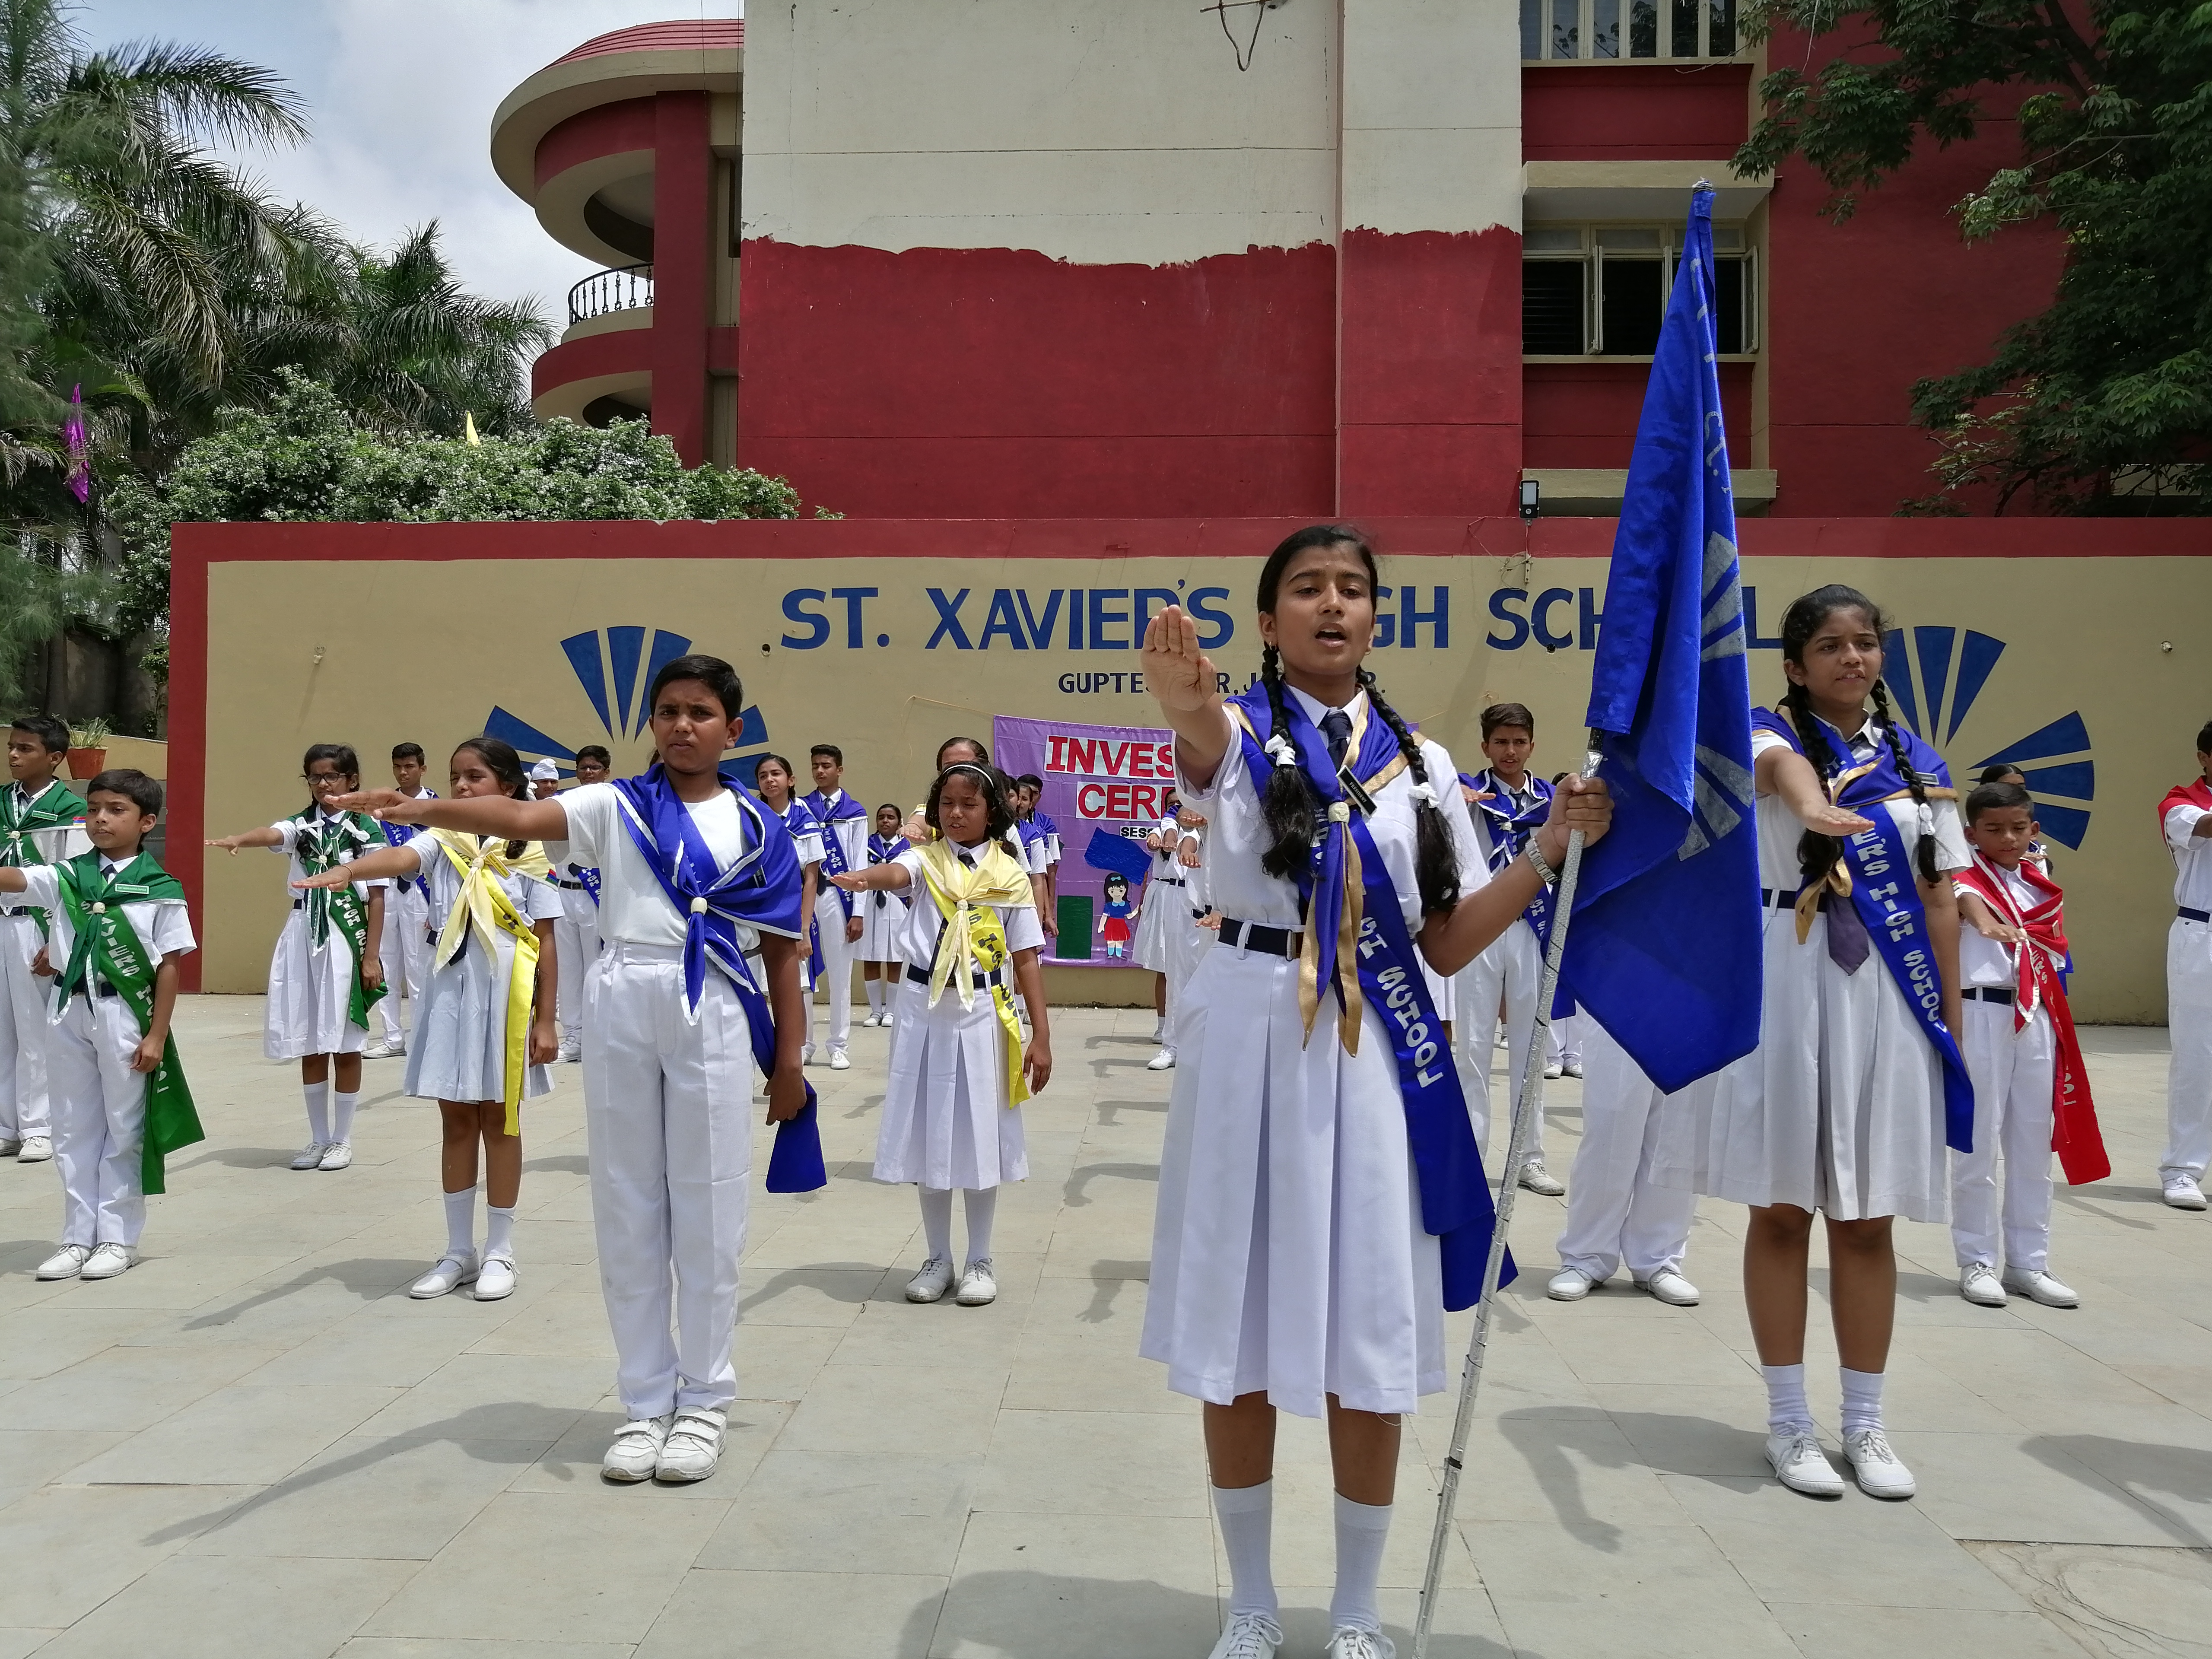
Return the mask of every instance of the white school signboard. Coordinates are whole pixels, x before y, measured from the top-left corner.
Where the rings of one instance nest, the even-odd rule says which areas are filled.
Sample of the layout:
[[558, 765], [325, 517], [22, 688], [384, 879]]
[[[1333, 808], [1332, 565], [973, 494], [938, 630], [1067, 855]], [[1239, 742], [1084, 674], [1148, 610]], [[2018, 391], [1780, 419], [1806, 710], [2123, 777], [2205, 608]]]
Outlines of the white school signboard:
[[[196, 858], [200, 838], [270, 822], [301, 805], [301, 752], [312, 741], [350, 742], [377, 783], [395, 742], [422, 743], [434, 783], [454, 743], [487, 728], [564, 766], [585, 743], [608, 746], [619, 769], [641, 766], [650, 747], [642, 693], [658, 664], [688, 650], [726, 657], [744, 678], [749, 713], [734, 757], [836, 741], [846, 750], [848, 787], [866, 805], [919, 799], [938, 744], [955, 734], [988, 738], [995, 714], [1133, 728], [1158, 726], [1136, 649], [1146, 617], [1182, 604], [1229, 686], [1245, 684], [1258, 663], [1252, 592], [1261, 560], [1296, 520], [846, 520], [714, 524], [185, 525], [175, 532], [169, 844], [205, 945], [193, 962], [205, 990], [258, 991], [286, 901], [275, 860]], [[2198, 520], [1746, 520], [1741, 527], [1754, 700], [1771, 702], [1783, 687], [1776, 621], [1790, 597], [1827, 580], [1861, 586], [1891, 612], [1890, 681], [1902, 714], [1960, 776], [2001, 757], [2028, 772], [2069, 896], [2077, 1011], [2085, 1019], [2159, 1023], [2172, 872], [2155, 833], [2154, 805], [2169, 785], [2194, 773], [2193, 736], [2212, 713], [2212, 532]], [[1364, 525], [1384, 565], [1373, 668], [1395, 702], [1471, 770], [1486, 702], [1524, 702], [1539, 719], [1536, 768], [1552, 773], [1577, 763], [1592, 653], [1602, 623], [1612, 520], [1382, 520]], [[1121, 998], [1133, 992], [1067, 969], [1055, 994]]]

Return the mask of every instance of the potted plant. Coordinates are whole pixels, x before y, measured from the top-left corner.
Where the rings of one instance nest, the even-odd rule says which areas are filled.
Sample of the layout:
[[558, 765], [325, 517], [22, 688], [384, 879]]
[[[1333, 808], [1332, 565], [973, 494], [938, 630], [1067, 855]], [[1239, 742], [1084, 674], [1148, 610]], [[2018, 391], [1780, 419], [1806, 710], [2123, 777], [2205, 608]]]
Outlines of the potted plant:
[[72, 780], [85, 781], [95, 778], [105, 767], [106, 750], [104, 744], [112, 734], [111, 724], [102, 717], [71, 725], [70, 746], [67, 753], [67, 762]]

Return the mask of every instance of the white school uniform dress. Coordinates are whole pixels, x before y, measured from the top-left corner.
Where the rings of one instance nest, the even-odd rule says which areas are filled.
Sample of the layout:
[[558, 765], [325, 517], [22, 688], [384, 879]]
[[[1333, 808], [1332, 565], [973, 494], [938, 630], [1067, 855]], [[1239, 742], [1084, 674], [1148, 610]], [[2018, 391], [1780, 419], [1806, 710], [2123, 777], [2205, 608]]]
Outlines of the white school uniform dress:
[[[293, 905], [272, 953], [264, 1024], [264, 1056], [272, 1060], [296, 1060], [316, 1055], [359, 1054], [366, 1042], [367, 1030], [352, 1024], [347, 1013], [358, 964], [342, 930], [333, 922], [320, 949], [313, 945], [305, 893], [289, 885], [309, 874], [296, 851], [301, 830], [312, 827], [322, 814], [316, 810], [273, 824], [281, 839], [272, 851], [289, 859], [288, 889]], [[387, 881], [380, 878], [350, 884], [365, 906], [372, 889], [390, 886]]]
[[[720, 972], [708, 969], [696, 1020], [687, 1018], [682, 957], [686, 927], [631, 835], [613, 784], [585, 785], [556, 798], [567, 813], [570, 856], [601, 870], [600, 951], [586, 977], [583, 1070], [592, 1208], [602, 1288], [617, 1352], [617, 1389], [630, 1419], [663, 1415], [683, 1407], [726, 1408], [736, 1395], [733, 1349], [738, 1264], [745, 1237], [756, 1063], [738, 993]], [[727, 793], [688, 809], [722, 871], [758, 851], [746, 843], [746, 818]], [[738, 944], [750, 955], [757, 954], [757, 929], [738, 927]]]
[[1657, 1185], [1653, 1176], [1665, 1114], [1693, 1103], [1699, 1091], [1711, 1091], [1712, 1079], [1700, 1079], [1676, 1096], [1665, 1096], [1593, 1018], [1583, 1040], [1585, 1069], [1583, 1090], [1583, 1135], [1571, 1164], [1566, 1223], [1557, 1245], [1561, 1267], [1578, 1268], [1601, 1282], [1625, 1264], [1635, 1282], [1646, 1282], [1661, 1271], [1680, 1269], [1698, 1200], [1693, 1192]]
[[2169, 927], [2166, 945], [2166, 978], [2169, 1004], [2168, 1142], [2160, 1163], [2161, 1177], [2186, 1176], [2201, 1180], [2212, 1159], [2212, 838], [2197, 838], [2193, 832], [2206, 812], [2185, 800], [2167, 808], [2161, 819], [2165, 842], [2176, 863], [2175, 899], [2177, 915]]
[[[1516, 917], [1504, 933], [1453, 978], [1451, 1002], [1438, 1010], [1455, 1022], [1455, 1056], [1479, 1148], [1484, 1152], [1486, 1170], [1495, 1174], [1510, 1143], [1511, 1115], [1517, 1104], [1533, 1046], [1543, 957], [1542, 945], [1525, 917]], [[1495, 1159], [1489, 1146], [1495, 1033], [1501, 1000], [1505, 1008], [1509, 1068]], [[1486, 869], [1498, 851], [1488, 823], [1471, 803], [1457, 813], [1446, 811], [1447, 819], [1468, 818]], [[1544, 1121], [1540, 1101], [1524, 1152], [1530, 1161], [1542, 1161]], [[1523, 790], [1510, 794], [1516, 811], [1530, 807], [1539, 797], [1530, 774]]]
[[[1169, 971], [1174, 922], [1179, 911], [1187, 909], [1187, 873], [1176, 861], [1172, 851], [1152, 854], [1131, 947], [1132, 957], [1139, 967], [1164, 974]], [[1170, 840], [1182, 833], [1172, 818], [1163, 818], [1157, 832]]]
[[[64, 1244], [90, 1248], [108, 1243], [135, 1249], [143, 1231], [146, 1212], [142, 1167], [147, 1074], [132, 1071], [130, 1060], [146, 1033], [125, 997], [100, 995], [92, 981], [51, 1023], [46, 1044], [55, 1164], [64, 1192]], [[197, 948], [185, 903], [178, 900], [125, 903], [124, 915], [152, 963]], [[26, 870], [24, 902], [48, 913], [50, 961], [66, 963], [75, 934], [59, 898], [59, 878], [50, 866]], [[102, 870], [111, 874], [118, 866], [103, 859]]]
[[[2017, 963], [2008, 949], [1988, 939], [1962, 916], [1960, 953], [1963, 1022], [1959, 1041], [1976, 1097], [1972, 1152], [1950, 1153], [1953, 1238], [1960, 1269], [1978, 1261], [1996, 1269], [2042, 1272], [2047, 1267], [2051, 1207], [2057, 1044], [2055, 1027], [2047, 1007], [2038, 1006], [2026, 1026], [2015, 1030], [2016, 1004], [1984, 1000], [1970, 994], [1984, 987], [2016, 993]], [[1996, 867], [2006, 892], [2023, 912], [2044, 899], [2014, 873]], [[2000, 1156], [2005, 1166], [2001, 1205], [1997, 1182]]]
[[[794, 795], [782, 817], [793, 839], [801, 873], [809, 866], [821, 865], [824, 852], [821, 827]], [[802, 949], [800, 958], [801, 988], [809, 994], [809, 1037], [811, 1041], [811, 994], [816, 987], [810, 951]], [[826, 878], [821, 871], [817, 871], [816, 914], [819, 914], [824, 890], [827, 887]], [[828, 962], [825, 945], [824, 966]]]
[[[1364, 1006], [1358, 1054], [1346, 1054], [1335, 1032], [1332, 994], [1306, 1042], [1298, 1006], [1298, 961], [1218, 943], [1202, 957], [1177, 1033], [1178, 1059], [1163, 1150], [1150, 1290], [1140, 1352], [1167, 1365], [1172, 1390], [1218, 1404], [1262, 1390], [1275, 1407], [1319, 1418], [1331, 1393], [1352, 1410], [1401, 1413], [1447, 1385], [1439, 1242], [1423, 1227], [1393, 1046], [1371, 1001]], [[1206, 883], [1214, 906], [1229, 920], [1295, 931], [1303, 926], [1296, 884], [1265, 874], [1260, 858], [1271, 842], [1241, 743], [1233, 740], [1207, 788], [1179, 774], [1177, 789], [1188, 803], [1209, 802]], [[1404, 770], [1378, 790], [1369, 825], [1412, 931], [1420, 928], [1411, 774]], [[1464, 894], [1480, 889], [1489, 873], [1466, 815], [1448, 813]], [[1424, 759], [1431, 779], [1456, 775], [1447, 751], [1425, 741]], [[1291, 687], [1318, 726], [1323, 706]]]
[[[861, 895], [848, 895], [830, 883], [826, 866], [817, 878], [815, 913], [823, 960], [826, 1010], [809, 1000], [808, 1045], [815, 1043], [817, 1018], [826, 1012], [826, 1046], [834, 1051], [848, 1049], [851, 1027], [853, 964], [858, 958], [858, 942], [848, 942], [846, 902], [849, 897], [858, 913]], [[847, 872], [856, 872], [867, 867], [866, 843], [872, 818], [866, 813], [819, 824], [819, 837], [836, 836]], [[824, 811], [833, 811], [848, 796], [841, 789], [823, 798]]]
[[[879, 1182], [919, 1184], [927, 1188], [981, 1190], [1027, 1177], [1028, 1170], [1020, 1111], [1008, 1107], [1005, 1029], [988, 988], [975, 987], [972, 1006], [964, 1009], [950, 980], [934, 1007], [929, 1006], [930, 977], [945, 920], [927, 888], [921, 853], [909, 849], [896, 860], [909, 872], [911, 902], [899, 936], [906, 970], [894, 994], [898, 1012], [872, 1176]], [[999, 971], [1010, 988], [1013, 982], [1013, 952], [1043, 947], [1044, 937], [1033, 905], [994, 906], [1006, 937], [1009, 959]], [[973, 852], [955, 848], [966, 864], [974, 864]]]
[[902, 963], [900, 939], [911, 896], [909, 892], [877, 891], [854, 895], [855, 903], [860, 906], [864, 929], [857, 950], [858, 959], [867, 963]]
[[581, 1044], [585, 977], [599, 949], [599, 905], [585, 878], [598, 878], [597, 869], [574, 860], [565, 843], [547, 843], [544, 849], [553, 870], [549, 879], [561, 902], [555, 929], [557, 1018], [564, 1048]]
[[[1893, 1216], [1937, 1224], [1948, 1220], [1948, 1156], [1941, 1060], [1877, 949], [1850, 975], [1829, 958], [1825, 912], [1815, 915], [1802, 945], [1796, 939], [1794, 898], [1802, 884], [1798, 853], [1802, 825], [1777, 796], [1760, 794], [1755, 806], [1761, 889], [1771, 894], [1763, 921], [1763, 1010], [1759, 1048], [1722, 1072], [1711, 1093], [1666, 1116], [1657, 1176], [1665, 1184], [1753, 1206], [1787, 1204], [1840, 1220]], [[1938, 871], [1953, 873], [1972, 864], [1954, 801], [1931, 801]], [[1908, 795], [1878, 805], [1895, 823], [1909, 858], [1916, 857], [1917, 809]], [[1873, 759], [1886, 740], [1870, 719], [1850, 745], [1854, 762]], [[1753, 757], [1787, 744], [1776, 733], [1753, 730]]]
[[[1166, 928], [1166, 1003], [1170, 1031], [1168, 1047], [1175, 1047], [1179, 1012], [1188, 998], [1191, 982], [1213, 933], [1198, 926], [1198, 916], [1204, 913], [1203, 869], [1190, 869], [1176, 860], [1170, 860], [1173, 875], [1181, 880], [1181, 887], [1162, 885], [1155, 895], [1148, 887], [1146, 900], [1147, 909], [1156, 896], [1168, 915]], [[1184, 839], [1198, 842], [1200, 831], [1183, 831]], [[1200, 858], [1206, 854], [1200, 842]]]
[[[429, 932], [435, 927], [428, 902], [416, 881], [392, 883], [386, 890], [380, 954], [386, 975], [387, 993], [375, 1006], [386, 1045], [398, 1047], [405, 1041], [399, 1012], [403, 994], [418, 1014], [429, 966]], [[394, 831], [400, 826], [383, 825], [386, 840], [395, 845], [404, 845], [414, 838], [404, 834], [394, 839]], [[437, 799], [434, 790], [420, 790], [416, 799]]]
[[[515, 941], [502, 933], [489, 951], [481, 933], [468, 927], [465, 912], [456, 924], [469, 931], [467, 943], [455, 960], [434, 969], [416, 1020], [415, 1039], [409, 1051], [404, 1092], [410, 1097], [463, 1103], [504, 1100], [508, 993], [514, 969]], [[410, 843], [422, 863], [432, 912], [444, 927], [461, 888], [461, 876], [437, 842], [426, 835]], [[510, 872], [498, 884], [527, 922], [560, 920], [562, 895], [545, 880]], [[524, 1099], [536, 1098], [550, 1091], [552, 1085], [546, 1066], [528, 1062], [524, 1071]]]
[[[36, 909], [13, 895], [0, 896], [0, 1142], [49, 1135], [51, 1121], [50, 1092], [46, 1055], [52, 981], [35, 975], [31, 967], [46, 940]], [[67, 860], [91, 848], [80, 823], [26, 832], [15, 861], [26, 867]], [[34, 794], [13, 781], [5, 787], [15, 795], [18, 813], [27, 811]]]

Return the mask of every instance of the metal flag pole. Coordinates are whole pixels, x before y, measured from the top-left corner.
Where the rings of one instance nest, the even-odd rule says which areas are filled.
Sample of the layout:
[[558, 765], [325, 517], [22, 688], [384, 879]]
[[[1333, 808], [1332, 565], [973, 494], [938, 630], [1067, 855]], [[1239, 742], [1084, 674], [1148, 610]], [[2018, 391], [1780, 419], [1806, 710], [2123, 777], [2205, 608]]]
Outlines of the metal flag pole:
[[[1584, 847], [1583, 831], [1571, 831], [1562, 866], [1539, 989], [1536, 1017], [1512, 1118], [1509, 1145], [1496, 1202], [1494, 1223], [1470, 1346], [1463, 1365], [1462, 1389], [1443, 1474], [1415, 1625], [1412, 1659], [1426, 1659], [1461, 1476], [1486, 1351], [1525, 1147], [1540, 1106], [1544, 1047]], [[1601, 763], [1604, 733], [1591, 731], [1582, 778], [1594, 777]]]

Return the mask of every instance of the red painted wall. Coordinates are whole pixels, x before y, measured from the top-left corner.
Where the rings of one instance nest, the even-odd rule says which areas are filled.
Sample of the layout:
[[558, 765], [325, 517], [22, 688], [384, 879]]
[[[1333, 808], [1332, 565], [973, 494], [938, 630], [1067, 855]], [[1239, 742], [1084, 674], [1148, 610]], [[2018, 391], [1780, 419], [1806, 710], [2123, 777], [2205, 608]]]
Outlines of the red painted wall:
[[1525, 160], [1648, 160], [1724, 158], [1731, 155], [1747, 134], [1750, 65], [1718, 64], [1702, 67], [1621, 65], [1524, 68], [1522, 73], [1522, 138]]
[[533, 161], [535, 182], [540, 186], [569, 167], [607, 155], [652, 149], [656, 143], [655, 100], [647, 97], [617, 101], [586, 110], [556, 125], [539, 142]]
[[[1523, 465], [1533, 467], [1626, 468], [1650, 374], [1648, 363], [1533, 363], [1524, 366]], [[1751, 465], [1749, 441], [1753, 366], [1748, 363], [1718, 364], [1723, 412], [1735, 466]]]
[[702, 92], [662, 92], [654, 96], [654, 302], [650, 351], [653, 368], [651, 429], [669, 436], [685, 465], [696, 466], [706, 459], [713, 205], [708, 99]]

